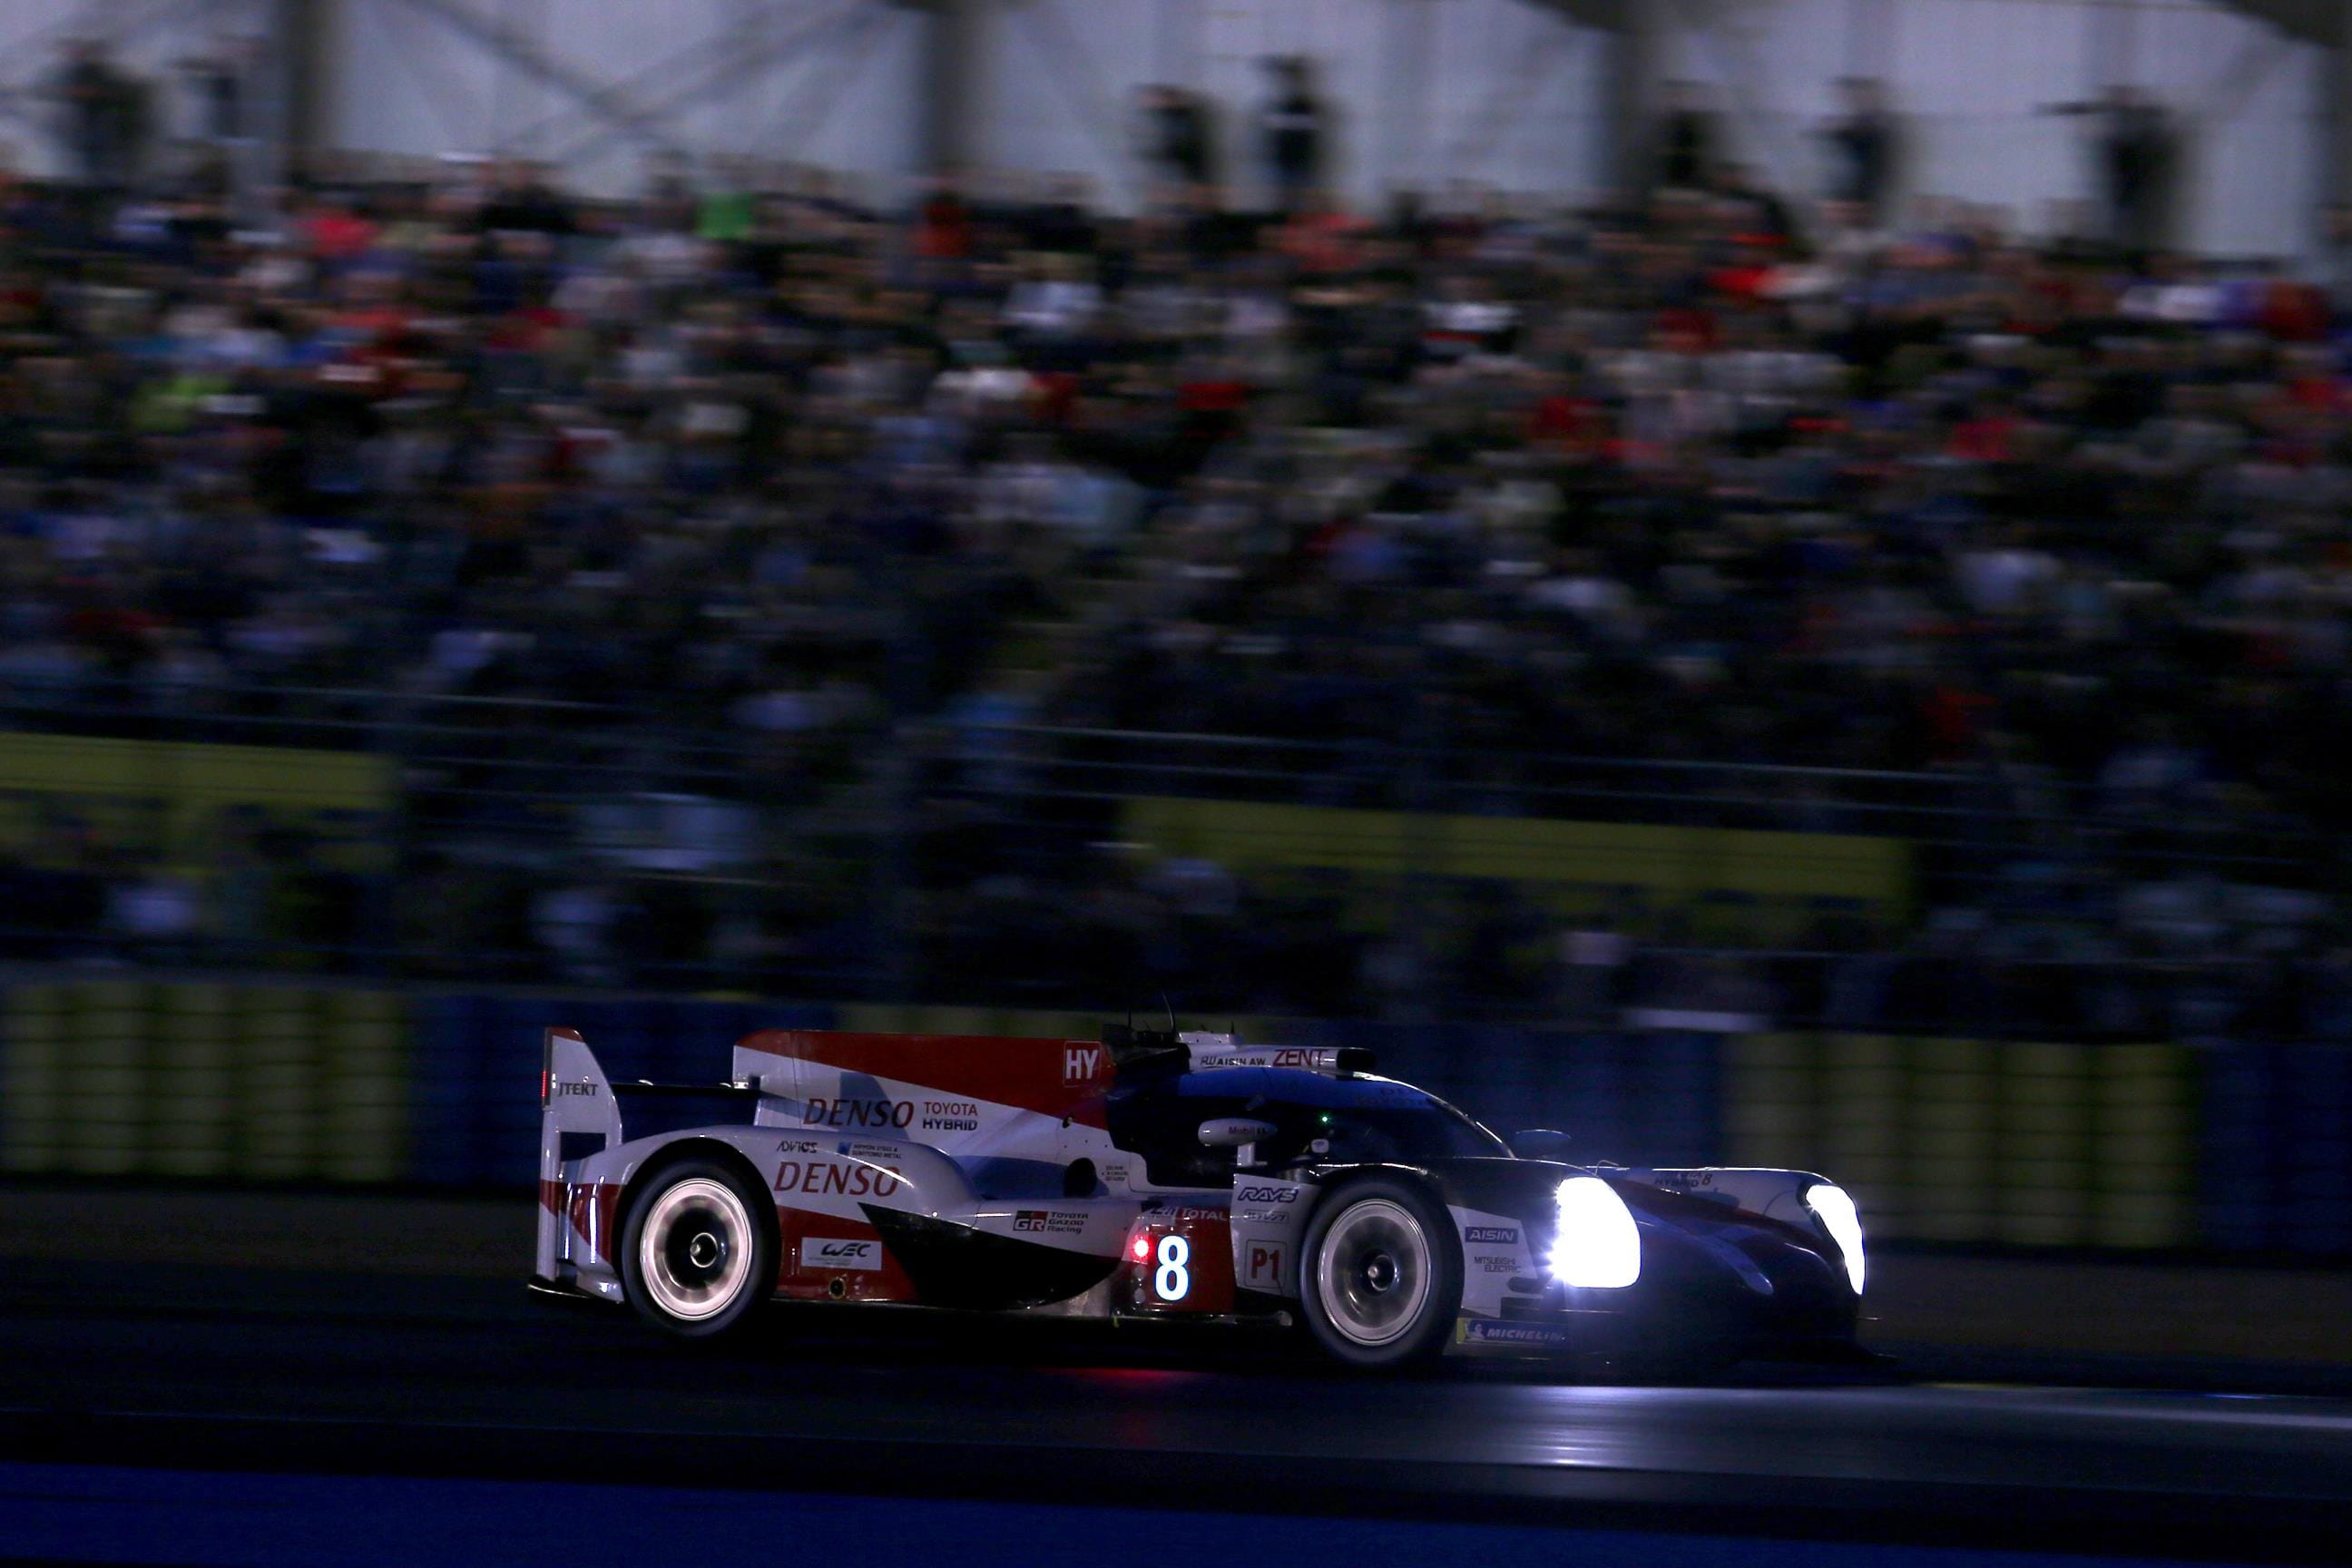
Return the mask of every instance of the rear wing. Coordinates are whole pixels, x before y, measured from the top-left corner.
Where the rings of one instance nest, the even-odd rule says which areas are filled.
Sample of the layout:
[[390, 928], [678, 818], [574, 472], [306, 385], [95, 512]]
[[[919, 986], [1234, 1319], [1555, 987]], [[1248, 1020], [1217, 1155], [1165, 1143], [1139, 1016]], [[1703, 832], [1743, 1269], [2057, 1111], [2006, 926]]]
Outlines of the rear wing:
[[623, 1136], [619, 1106], [604, 1072], [577, 1029], [552, 1026], [543, 1031], [541, 1083], [541, 1122], [540, 1161], [540, 1204], [535, 1272], [541, 1279], [555, 1279], [566, 1198], [564, 1165], [617, 1144]]
[[536, 1262], [541, 1279], [555, 1279], [571, 1190], [568, 1178], [577, 1174], [576, 1163], [619, 1145], [630, 1135], [625, 1127], [625, 1104], [633, 1105], [637, 1136], [646, 1137], [675, 1127], [681, 1119], [690, 1122], [713, 1100], [757, 1100], [759, 1087], [745, 1082], [682, 1084], [611, 1079], [578, 1030], [560, 1026], [543, 1030], [541, 1088], [541, 1121], [540, 1160], [541, 1206]]

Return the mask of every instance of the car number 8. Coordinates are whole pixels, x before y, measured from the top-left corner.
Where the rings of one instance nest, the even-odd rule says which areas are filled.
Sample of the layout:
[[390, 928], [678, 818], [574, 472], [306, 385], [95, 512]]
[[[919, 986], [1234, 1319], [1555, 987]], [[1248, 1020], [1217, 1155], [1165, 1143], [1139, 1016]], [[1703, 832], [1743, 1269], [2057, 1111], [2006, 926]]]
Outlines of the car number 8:
[[1163, 1237], [1158, 1246], [1157, 1257], [1159, 1267], [1153, 1277], [1153, 1288], [1158, 1298], [1168, 1302], [1182, 1300], [1189, 1291], [1189, 1243], [1182, 1236], [1171, 1234]]

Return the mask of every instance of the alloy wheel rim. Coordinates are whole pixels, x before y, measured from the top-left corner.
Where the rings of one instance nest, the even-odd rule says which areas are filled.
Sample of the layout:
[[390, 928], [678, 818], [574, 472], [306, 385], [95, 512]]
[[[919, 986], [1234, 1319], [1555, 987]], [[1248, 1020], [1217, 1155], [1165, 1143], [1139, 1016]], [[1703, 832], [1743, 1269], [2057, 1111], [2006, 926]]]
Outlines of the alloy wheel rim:
[[1349, 1341], [1369, 1347], [1389, 1343], [1409, 1331], [1418, 1321], [1430, 1291], [1432, 1269], [1428, 1244], [1419, 1220], [1405, 1207], [1385, 1199], [1372, 1199], [1351, 1206], [1336, 1219], [1325, 1235], [1318, 1261], [1320, 1299], [1334, 1328]]
[[740, 1297], [750, 1281], [751, 1221], [741, 1198], [728, 1184], [705, 1178], [693, 1178], [675, 1184], [658, 1196], [640, 1233], [639, 1270], [653, 1302], [666, 1314], [688, 1322], [704, 1320], [722, 1312]]

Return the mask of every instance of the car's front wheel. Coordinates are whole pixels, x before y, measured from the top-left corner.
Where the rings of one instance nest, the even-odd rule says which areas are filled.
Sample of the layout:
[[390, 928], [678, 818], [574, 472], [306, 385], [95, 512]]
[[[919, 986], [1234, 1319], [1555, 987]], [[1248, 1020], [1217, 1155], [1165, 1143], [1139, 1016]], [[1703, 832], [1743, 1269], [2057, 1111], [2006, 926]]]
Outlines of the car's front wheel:
[[715, 1161], [687, 1161], [656, 1173], [636, 1195], [623, 1230], [620, 1270], [626, 1298], [642, 1318], [682, 1338], [713, 1338], [737, 1328], [772, 1293], [777, 1274], [776, 1244], [757, 1205], [766, 1200], [736, 1173]]
[[1424, 1187], [1404, 1179], [1374, 1177], [1346, 1184], [1326, 1200], [1309, 1226], [1302, 1256], [1302, 1316], [1321, 1350], [1344, 1364], [1363, 1368], [1394, 1368], [1427, 1359], [1442, 1352], [1460, 1307], [1463, 1286], [1462, 1255], [1447, 1210]]

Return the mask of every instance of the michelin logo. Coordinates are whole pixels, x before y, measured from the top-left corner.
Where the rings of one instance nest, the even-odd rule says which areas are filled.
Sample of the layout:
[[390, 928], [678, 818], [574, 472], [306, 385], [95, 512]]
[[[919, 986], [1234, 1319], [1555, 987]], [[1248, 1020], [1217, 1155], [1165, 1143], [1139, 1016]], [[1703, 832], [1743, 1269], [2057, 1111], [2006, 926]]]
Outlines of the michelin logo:
[[1462, 1319], [1457, 1325], [1456, 1343], [1508, 1344], [1546, 1347], [1564, 1346], [1570, 1342], [1565, 1330], [1544, 1325], [1481, 1319]]

